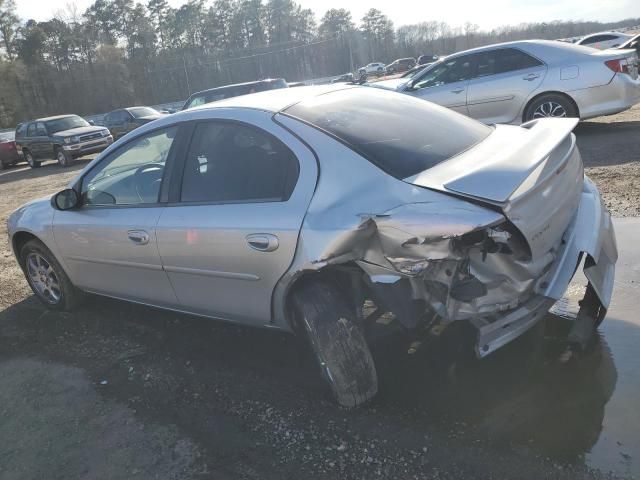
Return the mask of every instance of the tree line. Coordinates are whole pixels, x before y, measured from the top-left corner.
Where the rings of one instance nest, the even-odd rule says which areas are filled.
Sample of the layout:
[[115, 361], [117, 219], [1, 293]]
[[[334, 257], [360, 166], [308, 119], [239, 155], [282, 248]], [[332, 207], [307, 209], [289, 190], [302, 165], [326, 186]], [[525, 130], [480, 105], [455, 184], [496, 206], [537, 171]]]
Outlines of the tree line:
[[171, 7], [166, 0], [147, 0], [145, 4], [128, 0], [96, 0], [84, 13], [71, 6], [45, 22], [18, 18], [14, 0], [0, 0], [0, 127], [13, 127], [17, 122], [38, 116], [71, 112], [87, 115], [136, 104], [154, 104], [182, 100], [195, 91], [219, 85], [270, 77], [282, 77], [291, 81], [341, 74], [372, 61], [391, 62], [394, 58], [427, 54], [446, 54], [459, 50], [496, 42], [528, 38], [558, 38], [582, 35], [595, 31], [640, 24], [640, 19], [630, 19], [614, 23], [570, 22], [533, 23], [482, 31], [472, 22], [456, 28], [440, 21], [428, 21], [396, 28], [391, 20], [379, 10], [372, 8], [359, 20], [354, 19], [348, 9], [329, 9], [318, 22], [313, 12], [290, 0], [189, 0], [178, 8]]

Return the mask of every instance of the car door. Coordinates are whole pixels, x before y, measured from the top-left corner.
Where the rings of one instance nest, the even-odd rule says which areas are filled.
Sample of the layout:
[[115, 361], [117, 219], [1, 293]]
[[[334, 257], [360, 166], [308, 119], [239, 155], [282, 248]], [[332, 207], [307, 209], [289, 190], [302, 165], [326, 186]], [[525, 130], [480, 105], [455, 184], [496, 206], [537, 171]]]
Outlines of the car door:
[[76, 210], [56, 211], [53, 222], [54, 237], [72, 280], [78, 287], [96, 293], [159, 306], [176, 307], [177, 298], [163, 269], [157, 247], [155, 227], [166, 204], [160, 201], [161, 188], [179, 148], [179, 128], [174, 126], [157, 130], [132, 139], [105, 157], [85, 174], [75, 188], [81, 192], [82, 206]]
[[519, 122], [522, 109], [532, 93], [540, 86], [547, 72], [547, 67], [543, 62], [519, 49], [513, 48], [502, 48], [475, 53], [473, 77], [469, 82], [467, 98], [467, 104], [469, 115], [487, 124]]
[[467, 114], [467, 89], [472, 67], [471, 62], [471, 55], [463, 55], [435, 64], [409, 83], [406, 93], [428, 100], [463, 114]]
[[53, 146], [48, 136], [47, 131], [43, 122], [35, 122], [29, 126], [28, 132], [30, 145], [29, 148], [33, 156], [39, 159], [48, 158], [52, 158], [53, 154]]
[[317, 181], [317, 164], [312, 152], [299, 140], [274, 122], [269, 113], [254, 111], [243, 114], [244, 122], [230, 121], [234, 116], [221, 111], [216, 113], [220, 119], [197, 123], [188, 153], [184, 159], [183, 179], [170, 193], [172, 200], [162, 214], [157, 226], [158, 248], [165, 268], [184, 311], [254, 325], [267, 325], [271, 319], [271, 296], [277, 282], [290, 266], [295, 254], [300, 228]]

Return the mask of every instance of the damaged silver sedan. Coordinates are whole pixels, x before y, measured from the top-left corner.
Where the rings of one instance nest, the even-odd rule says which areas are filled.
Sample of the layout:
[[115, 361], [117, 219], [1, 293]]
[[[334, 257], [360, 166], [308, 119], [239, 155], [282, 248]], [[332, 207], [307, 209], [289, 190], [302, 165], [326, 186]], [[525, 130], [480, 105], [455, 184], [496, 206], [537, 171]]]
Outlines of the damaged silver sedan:
[[351, 407], [376, 395], [378, 378], [367, 341], [367, 318], [364, 306], [373, 304], [412, 339], [464, 322], [475, 331], [475, 352], [481, 358], [531, 329], [563, 294], [580, 264], [589, 282], [572, 335], [578, 340], [601, 322], [611, 299], [617, 252], [611, 219], [594, 184], [585, 176], [573, 133], [575, 119], [540, 119], [518, 126], [487, 126], [449, 110], [409, 96], [378, 89], [339, 86], [289, 89], [238, 97], [159, 119], [122, 138], [89, 164], [64, 192], [19, 208], [9, 219], [9, 241], [33, 291], [49, 308], [68, 309], [76, 305], [82, 291], [228, 321], [295, 332], [306, 337], [339, 404]]

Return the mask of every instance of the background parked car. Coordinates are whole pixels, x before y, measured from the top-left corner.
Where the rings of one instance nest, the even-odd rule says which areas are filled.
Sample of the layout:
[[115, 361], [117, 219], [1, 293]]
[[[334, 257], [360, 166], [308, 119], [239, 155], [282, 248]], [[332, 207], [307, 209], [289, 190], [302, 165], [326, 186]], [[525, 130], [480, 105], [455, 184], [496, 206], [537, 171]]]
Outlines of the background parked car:
[[416, 64], [416, 60], [413, 58], [402, 58], [396, 60], [390, 64], [385, 67], [387, 74], [391, 74], [403, 72], [412, 69]]
[[160, 118], [163, 114], [152, 108], [143, 106], [118, 109], [107, 114], [104, 116], [104, 126], [108, 128], [114, 139], [114, 140], [119, 138], [134, 130], [140, 126]]
[[354, 75], [351, 73], [346, 73], [332, 79], [330, 83], [341, 83], [345, 82], [349, 83], [354, 81]]
[[189, 97], [182, 109], [185, 110], [200, 105], [238, 96], [265, 91], [284, 88], [288, 88], [287, 82], [282, 78], [276, 79], [269, 79], [251, 82], [222, 86], [202, 91], [195, 93]]
[[13, 165], [19, 162], [21, 158], [17, 150], [15, 142], [15, 132], [0, 132], [0, 170], [3, 170], [7, 166]]
[[630, 35], [617, 32], [601, 32], [585, 36], [576, 42], [576, 44], [598, 49], [605, 49], [617, 47], [631, 38]]
[[358, 69], [358, 73], [360, 76], [365, 75], [380, 75], [378, 76], [384, 75], [386, 71], [385, 69], [386, 67], [384, 63], [378, 62], [374, 62]]
[[62, 115], [29, 121], [18, 125], [15, 134], [15, 139], [17, 150], [23, 154], [25, 159], [31, 168], [40, 168], [42, 159], [56, 159], [61, 166], [68, 166], [74, 158], [101, 151], [105, 149], [113, 142], [113, 138], [107, 128], [92, 125], [84, 119], [76, 115]]
[[545, 116], [590, 118], [624, 111], [640, 101], [640, 80], [638, 76], [638, 56], [633, 50], [611, 50], [601, 51], [577, 45], [554, 41], [534, 40], [497, 44], [457, 53], [435, 63], [409, 79], [397, 79], [371, 83], [373, 87], [389, 88], [429, 100], [487, 123], [519, 123]]
[[438, 60], [439, 59], [438, 55], [428, 54], [426, 55], [421, 55], [419, 56], [417, 61], [417, 65], [421, 65], [420, 66], [432, 63]]

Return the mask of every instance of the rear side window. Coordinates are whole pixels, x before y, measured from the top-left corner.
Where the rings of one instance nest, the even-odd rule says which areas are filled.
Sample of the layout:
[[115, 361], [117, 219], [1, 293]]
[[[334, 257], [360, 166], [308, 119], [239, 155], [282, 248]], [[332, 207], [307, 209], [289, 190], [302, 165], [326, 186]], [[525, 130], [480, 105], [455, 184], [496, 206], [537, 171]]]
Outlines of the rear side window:
[[472, 119], [412, 96], [371, 87], [357, 87], [332, 92], [303, 101], [286, 109], [285, 113], [309, 123], [339, 139], [383, 170], [398, 179], [406, 178], [428, 169], [470, 148], [488, 136], [494, 129]]
[[504, 48], [480, 53], [476, 55], [476, 72], [475, 76], [478, 77], [503, 73], [525, 69], [542, 65], [542, 62], [520, 50], [511, 48]]
[[299, 172], [298, 160], [286, 146], [274, 137], [261, 130], [241, 124], [225, 122], [208, 122], [198, 125], [186, 160], [181, 193], [181, 200], [185, 202], [218, 202], [222, 203], [284, 201], [288, 200], [295, 186]]
[[19, 124], [16, 130], [16, 138], [21, 138], [25, 136], [27, 131], [27, 125], [29, 124]]
[[28, 127], [27, 134], [28, 137], [35, 137], [36, 135], [36, 125], [35, 123], [31, 123]]

